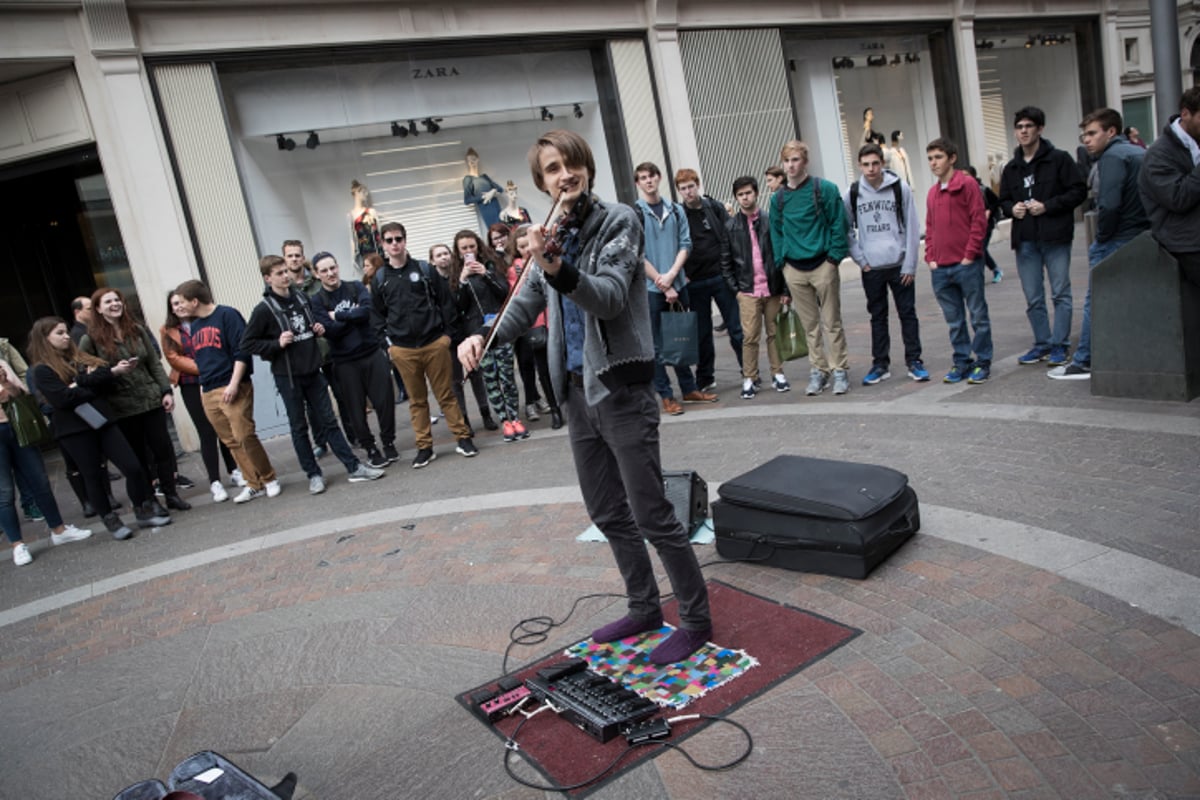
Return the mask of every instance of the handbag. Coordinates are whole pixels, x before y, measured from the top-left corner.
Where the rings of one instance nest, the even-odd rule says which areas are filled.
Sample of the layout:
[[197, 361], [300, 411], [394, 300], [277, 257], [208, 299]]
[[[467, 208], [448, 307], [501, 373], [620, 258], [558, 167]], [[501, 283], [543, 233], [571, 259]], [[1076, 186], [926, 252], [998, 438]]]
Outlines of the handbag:
[[528, 345], [535, 350], [545, 350], [548, 342], [548, 331], [545, 325], [531, 327], [524, 336]]
[[98, 430], [108, 423], [108, 419], [93, 405], [89, 402], [85, 402], [78, 405], [73, 409], [75, 413], [94, 430]]
[[39, 446], [50, 441], [52, 437], [48, 424], [33, 396], [22, 393], [2, 403], [4, 410], [12, 427], [19, 446]]
[[690, 366], [699, 362], [698, 321], [696, 313], [685, 309], [679, 304], [675, 303], [660, 315], [661, 343], [661, 357], [664, 364], [672, 366]]
[[788, 305], [776, 315], [776, 328], [775, 343], [779, 357], [785, 361], [791, 361], [808, 356], [808, 348], [805, 331], [798, 314], [792, 305]]

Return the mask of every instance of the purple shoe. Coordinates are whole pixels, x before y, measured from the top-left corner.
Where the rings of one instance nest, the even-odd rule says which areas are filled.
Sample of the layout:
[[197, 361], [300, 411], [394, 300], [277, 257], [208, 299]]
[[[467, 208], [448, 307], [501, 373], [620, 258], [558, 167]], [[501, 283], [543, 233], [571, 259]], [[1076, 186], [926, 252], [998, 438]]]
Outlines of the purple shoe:
[[663, 621], [661, 615], [647, 619], [637, 619], [627, 616], [596, 629], [591, 636], [593, 641], [600, 644], [613, 642], [660, 628]]
[[661, 666], [675, 663], [685, 660], [708, 642], [712, 635], [712, 626], [699, 630], [688, 630], [679, 628], [661, 644], [652, 651], [650, 655], [651, 662]]

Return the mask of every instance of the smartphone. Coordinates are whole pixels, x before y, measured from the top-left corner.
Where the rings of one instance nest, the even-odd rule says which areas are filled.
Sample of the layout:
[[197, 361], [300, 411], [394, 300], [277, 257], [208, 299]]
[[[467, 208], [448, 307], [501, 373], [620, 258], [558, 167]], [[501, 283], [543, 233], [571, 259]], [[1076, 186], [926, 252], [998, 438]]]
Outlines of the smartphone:
[[464, 255], [464, 262], [474, 262], [476, 259], [474, 252], [469, 252]]

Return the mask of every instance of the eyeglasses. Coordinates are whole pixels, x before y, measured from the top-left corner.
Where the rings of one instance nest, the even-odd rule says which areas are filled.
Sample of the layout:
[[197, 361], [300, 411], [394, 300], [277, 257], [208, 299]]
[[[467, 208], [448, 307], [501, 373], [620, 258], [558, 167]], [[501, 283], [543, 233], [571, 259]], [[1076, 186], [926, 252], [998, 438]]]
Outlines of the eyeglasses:
[[383, 239], [384, 243], [390, 244], [405, 241], [406, 237], [404, 236], [396, 236], [392, 237], [384, 237]]

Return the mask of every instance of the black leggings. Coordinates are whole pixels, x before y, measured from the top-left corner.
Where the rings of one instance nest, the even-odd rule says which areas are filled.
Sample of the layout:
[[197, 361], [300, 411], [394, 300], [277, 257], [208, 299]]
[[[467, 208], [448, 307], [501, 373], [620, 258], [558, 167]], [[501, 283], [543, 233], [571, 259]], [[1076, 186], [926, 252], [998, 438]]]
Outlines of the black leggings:
[[116, 424], [109, 423], [98, 431], [87, 431], [66, 435], [58, 440], [62, 450], [79, 467], [91, 504], [101, 516], [112, 511], [108, 498], [109, 487], [106, 475], [107, 468], [101, 464], [106, 457], [125, 476], [126, 490], [135, 510], [150, 498], [150, 486], [139, 460]]
[[173, 444], [167, 427], [165, 410], [161, 406], [152, 410], [117, 420], [117, 424], [129, 445], [141, 463], [146, 476], [152, 475], [151, 464], [158, 481], [159, 489], [166, 495], [176, 494], [175, 476], [176, 464]]
[[218, 451], [228, 473], [232, 474], [237, 468], [236, 462], [227, 447], [220, 441], [203, 408], [200, 385], [196, 383], [179, 383], [180, 393], [186, 409], [196, 429], [200, 442], [201, 454], [206, 470], [209, 484], [220, 481]]
[[547, 348], [537, 349], [530, 345], [526, 334], [515, 340], [514, 346], [516, 357], [524, 388], [526, 404], [536, 403], [540, 397], [535, 380], [535, 374], [540, 381], [546, 402], [554, 411], [559, 408], [554, 394], [548, 361]]

